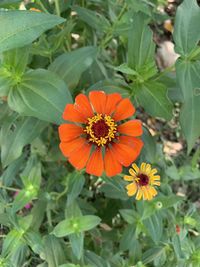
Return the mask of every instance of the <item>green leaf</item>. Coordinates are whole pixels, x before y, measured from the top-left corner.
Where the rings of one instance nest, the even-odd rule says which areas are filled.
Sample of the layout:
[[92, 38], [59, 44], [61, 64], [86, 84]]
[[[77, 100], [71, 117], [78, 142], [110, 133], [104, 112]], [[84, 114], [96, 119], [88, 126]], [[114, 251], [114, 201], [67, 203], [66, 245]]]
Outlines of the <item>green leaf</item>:
[[21, 155], [23, 147], [28, 144], [32, 142], [42, 131], [46, 126], [44, 122], [37, 120], [33, 118], [26, 118], [22, 117], [12, 116], [3, 124], [0, 134], [1, 150], [1, 159], [3, 166], [6, 166], [16, 159]]
[[74, 220], [70, 219], [65, 219], [67, 220], [64, 220], [58, 223], [54, 229], [52, 233], [53, 234], [57, 237], [62, 237], [75, 233], [77, 230], [78, 226], [77, 222], [73, 219]]
[[90, 230], [95, 227], [99, 224], [101, 220], [99, 217], [92, 215], [85, 215], [87, 216], [82, 216], [76, 217], [69, 219], [64, 220], [57, 224], [52, 233], [53, 233], [55, 236], [60, 237], [66, 236], [74, 233], [78, 233]]
[[8, 11], [4, 10], [0, 10], [0, 26], [1, 24], [0, 33], [0, 52], [9, 50], [13, 48], [21, 47], [30, 43], [39, 37], [42, 33], [51, 28], [65, 21], [63, 18], [58, 17], [54, 15], [47, 14], [40, 12], [34, 12], [26, 11], [12, 10]]
[[48, 265], [48, 267], [57, 267], [60, 265], [65, 263], [66, 261], [66, 253], [63, 248], [60, 241], [55, 236], [49, 235], [44, 237], [44, 249], [45, 247], [44, 255], [42, 254], [41, 256], [47, 261]]
[[[144, 71], [145, 66], [150, 65], [153, 71], [153, 75], [156, 71], [154, 56], [155, 50], [155, 45], [153, 41], [153, 36], [152, 32], [148, 26], [147, 25], [148, 21], [148, 17], [139, 11], [138, 13], [134, 14], [131, 24], [131, 27], [128, 36], [128, 66], [132, 69], [136, 70], [138, 73], [142, 74]], [[149, 72], [149, 67], [147, 71]]]
[[5, 186], [10, 186], [13, 182], [13, 181], [18, 173], [21, 167], [24, 162], [24, 160], [26, 156], [25, 152], [24, 154], [23, 154], [17, 159], [9, 164], [9, 165], [5, 170], [0, 178], [2, 182]]
[[73, 253], [76, 257], [76, 258], [80, 260], [80, 257], [81, 259], [83, 253], [84, 237], [84, 233], [82, 232], [80, 233], [76, 233], [69, 235], [69, 239]]
[[13, 82], [12, 79], [12, 73], [7, 70], [8, 69], [4, 67], [0, 67], [0, 96], [7, 96], [11, 87], [12, 87]]
[[137, 213], [132, 209], [122, 209], [118, 211], [120, 212], [120, 213], [123, 218], [127, 223], [131, 224], [135, 223], [135, 222], [137, 218]]
[[183, 133], [186, 139], [188, 146], [188, 154], [194, 145], [196, 140], [200, 135], [200, 125], [199, 121], [200, 107], [200, 74], [199, 76], [200, 70], [200, 61], [193, 62], [195, 61], [188, 62], [190, 61], [185, 61], [181, 60], [178, 60], [176, 65], [177, 77], [178, 81], [183, 93], [184, 101], [180, 113], [180, 121]]
[[173, 36], [175, 43], [175, 48], [176, 52], [182, 55], [186, 55], [190, 53], [197, 45], [197, 44], [200, 39], [200, 33], [199, 29], [200, 21], [200, 9], [198, 5], [196, 0], [184, 0], [183, 2], [178, 8], [176, 13], [174, 31]]
[[131, 251], [134, 246], [135, 242], [136, 242], [135, 225], [136, 224], [131, 224], [127, 226], [121, 238], [120, 244], [120, 248], [122, 251], [129, 250]]
[[[31, 230], [29, 230], [25, 233], [24, 238], [24, 239], [34, 252], [35, 253], [39, 254], [44, 251], [44, 245], [42, 241], [42, 239], [39, 233], [35, 232]], [[33, 225], [33, 222], [32, 223]]]
[[155, 243], [158, 243], [161, 239], [163, 231], [163, 225], [161, 215], [157, 213], [158, 214], [154, 214], [150, 217], [144, 220], [143, 222], [149, 234], [149, 235]]
[[83, 72], [87, 70], [91, 65], [96, 57], [98, 51], [96, 47], [90, 46], [85, 46], [87, 47], [80, 48], [74, 51], [63, 54], [56, 58], [49, 68], [51, 71], [57, 73], [60, 78], [64, 80], [69, 88], [71, 89], [75, 88], [79, 81]]
[[17, 212], [17, 211], [22, 209], [23, 208], [32, 201], [32, 199], [36, 197], [37, 196], [37, 192], [34, 188], [34, 186], [32, 190], [26, 190], [28, 189], [21, 190], [15, 198], [14, 203], [13, 201], [13, 206], [12, 208], [13, 212]]
[[173, 195], [169, 195], [171, 196], [159, 196], [155, 198], [157, 199], [153, 200], [153, 201], [155, 205], [159, 202], [163, 203], [162, 204], [162, 209], [167, 209], [174, 206], [179, 202], [184, 200], [184, 198], [179, 196]]
[[25, 187], [28, 188], [32, 183], [34, 186], [34, 187], [39, 189], [40, 188], [41, 180], [41, 163], [38, 159], [36, 155], [31, 155], [24, 170], [23, 171], [20, 175], [20, 176]]
[[30, 46], [24, 46], [26, 47], [12, 49], [3, 53], [3, 64], [7, 69], [7, 71], [10, 71], [12, 75], [19, 75], [25, 72], [26, 67], [28, 62], [30, 49]]
[[155, 247], [153, 248], [148, 249], [150, 250], [145, 251], [142, 257], [142, 260], [144, 264], [147, 264], [153, 261], [157, 258], [161, 256], [165, 251], [164, 247]]
[[135, 98], [139, 103], [145, 110], [145, 111], [151, 115], [151, 116], [165, 118], [163, 119], [170, 120], [172, 117], [172, 112], [173, 106], [167, 95], [167, 90], [165, 86], [166, 85], [152, 81], [147, 81], [147, 82], [140, 84], [135, 84], [133, 89], [135, 92]]
[[85, 262], [90, 265], [87, 267], [111, 267], [108, 261], [109, 260], [105, 260], [93, 252], [88, 250], [86, 250], [85, 253]]
[[21, 245], [22, 247], [23, 242], [22, 237], [23, 233], [16, 230], [17, 229], [12, 229], [7, 235], [3, 243], [2, 254], [0, 254], [4, 257], [8, 256], [11, 252], [12, 254], [13, 255], [16, 251], [16, 250], [20, 248]]
[[92, 229], [97, 226], [100, 223], [101, 219], [97, 216], [91, 215], [87, 215], [82, 217], [81, 218], [79, 224], [79, 231], [87, 231]]
[[67, 204], [70, 205], [78, 196], [81, 192], [85, 182], [85, 177], [79, 173], [77, 172], [75, 172], [70, 175], [69, 180], [67, 200]]
[[137, 75], [137, 72], [129, 67], [128, 66], [126, 63], [123, 64], [117, 67], [115, 67], [115, 70], [123, 73], [129, 75]]
[[110, 26], [110, 24], [109, 22], [103, 15], [88, 9], [82, 7], [76, 6], [75, 7], [74, 5], [73, 10], [76, 11], [80, 19], [96, 30], [99, 31], [106, 32]]
[[65, 83], [55, 74], [50, 71], [42, 69], [38, 69], [27, 72], [22, 78], [20, 82], [9, 92], [8, 99], [8, 103], [11, 109], [15, 110], [22, 115], [28, 116], [32, 116], [42, 120], [59, 124], [62, 122], [62, 114], [67, 103], [71, 103], [72, 99], [70, 94]]
[[115, 199], [127, 200], [128, 198], [127, 193], [125, 187], [126, 183], [121, 178], [117, 178], [117, 176], [114, 181], [114, 179], [110, 179], [106, 180], [107, 182], [101, 186], [100, 191], [104, 193], [106, 197], [110, 198]]
[[0, 7], [6, 8], [7, 7], [21, 3], [21, 0], [1, 0], [0, 5]]

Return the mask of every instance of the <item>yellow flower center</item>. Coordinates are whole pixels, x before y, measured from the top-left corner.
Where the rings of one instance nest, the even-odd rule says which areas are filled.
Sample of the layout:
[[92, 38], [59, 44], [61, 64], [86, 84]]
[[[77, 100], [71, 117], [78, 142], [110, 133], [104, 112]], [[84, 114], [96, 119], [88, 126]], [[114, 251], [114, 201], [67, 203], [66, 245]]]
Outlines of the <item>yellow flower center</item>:
[[84, 132], [86, 132], [88, 136], [88, 140], [98, 146], [103, 146], [112, 141], [115, 139], [115, 136], [117, 132], [117, 125], [111, 117], [107, 115], [98, 114], [89, 119], [88, 117], [88, 121], [84, 130]]

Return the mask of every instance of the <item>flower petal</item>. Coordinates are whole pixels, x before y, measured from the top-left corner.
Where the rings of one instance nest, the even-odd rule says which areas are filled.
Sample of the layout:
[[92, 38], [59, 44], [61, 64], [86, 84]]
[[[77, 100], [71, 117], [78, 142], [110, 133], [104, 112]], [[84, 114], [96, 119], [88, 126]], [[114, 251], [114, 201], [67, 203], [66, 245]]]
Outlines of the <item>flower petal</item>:
[[83, 132], [83, 131], [82, 127], [78, 126], [74, 124], [64, 124], [60, 125], [58, 129], [59, 133], [60, 140], [63, 142], [66, 142], [74, 139], [81, 135]]
[[105, 152], [104, 163], [105, 171], [107, 176], [109, 177], [114, 176], [122, 172], [122, 166], [117, 160], [112, 150], [108, 148], [107, 148]]
[[131, 167], [129, 170], [130, 175], [134, 178], [136, 178], [137, 174], [135, 171], [135, 169], [134, 171]]
[[144, 173], [146, 168], [146, 163], [142, 162], [141, 166], [140, 167], [141, 172], [142, 170], [142, 173]]
[[119, 102], [119, 103], [116, 108], [116, 110], [113, 116], [113, 119], [116, 121], [124, 120], [125, 119], [132, 116], [135, 112], [135, 109], [133, 105], [129, 99], [127, 98], [123, 99]]
[[138, 155], [137, 151], [133, 148], [124, 144], [120, 143], [114, 143], [112, 147], [113, 153], [114, 153], [117, 160], [124, 166], [128, 167]]
[[136, 196], [136, 200], [140, 200], [142, 198], [143, 194], [143, 192], [141, 188], [138, 188], [138, 191]]
[[149, 187], [149, 190], [153, 197], [157, 195], [157, 192], [155, 188], [153, 187]]
[[86, 168], [86, 172], [93, 175], [97, 176], [101, 176], [104, 168], [103, 161], [102, 153], [101, 149], [96, 149], [92, 154], [87, 163]]
[[61, 150], [61, 151], [65, 157], [69, 157], [72, 152], [77, 150], [85, 144], [86, 142], [85, 138], [76, 138], [78, 139], [74, 139], [68, 142], [61, 142], [59, 146]]
[[134, 163], [132, 165], [132, 167], [135, 171], [137, 175], [139, 172], [139, 167]]
[[93, 116], [94, 114], [91, 106], [87, 96], [83, 94], [80, 94], [76, 96], [75, 101], [74, 107], [86, 118], [89, 118]]
[[133, 177], [128, 175], [124, 175], [123, 179], [126, 181], [133, 181]]
[[104, 114], [105, 107], [106, 103], [106, 97], [107, 99], [105, 92], [103, 91], [91, 91], [89, 94], [89, 98], [92, 105], [94, 109], [97, 113]]
[[157, 173], [157, 169], [155, 168], [151, 170], [150, 175], [151, 176], [152, 176]]
[[78, 111], [75, 109], [73, 104], [67, 104], [63, 113], [63, 119], [66, 120], [80, 123], [84, 123], [86, 122], [86, 118]]
[[86, 143], [85, 144], [81, 146], [83, 147], [79, 147], [79, 149], [75, 150], [71, 153], [69, 157], [69, 161], [75, 168], [79, 170], [85, 167], [86, 164], [90, 155], [91, 145]]
[[106, 115], [110, 115], [115, 111], [117, 103], [119, 103], [119, 102], [122, 98], [120, 94], [118, 93], [114, 93], [112, 94], [108, 94], [107, 97], [106, 103], [105, 107], [104, 112]]
[[[120, 144], [125, 145], [125, 149], [127, 146], [129, 152], [126, 153], [132, 153], [128, 155], [132, 160], [129, 164], [129, 166], [132, 162], [136, 160], [140, 153], [143, 146], [143, 144], [142, 140], [139, 139], [134, 137], [124, 136], [120, 136], [118, 140], [120, 142], [115, 145]], [[128, 166], [128, 165], [124, 165], [124, 166]]]
[[131, 120], [129, 121], [124, 123], [118, 126], [118, 131], [122, 134], [129, 135], [127, 136], [132, 136], [136, 137], [137, 136], [141, 136], [143, 132], [142, 125], [141, 121], [139, 120]]
[[128, 190], [127, 194], [129, 195], [127, 196], [131, 196], [135, 195], [135, 194], [137, 190], [137, 186], [135, 182], [132, 183], [126, 186], [127, 191]]

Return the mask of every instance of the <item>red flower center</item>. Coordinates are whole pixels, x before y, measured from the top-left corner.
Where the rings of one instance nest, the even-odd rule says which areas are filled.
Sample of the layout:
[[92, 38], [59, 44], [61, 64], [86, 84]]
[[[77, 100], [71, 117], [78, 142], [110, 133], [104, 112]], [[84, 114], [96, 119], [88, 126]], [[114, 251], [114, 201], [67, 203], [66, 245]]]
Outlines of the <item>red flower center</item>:
[[94, 136], [98, 138], [104, 137], [108, 135], [109, 131], [109, 126], [105, 123], [105, 119], [104, 121], [103, 119], [98, 121], [92, 125], [92, 129], [94, 133]]
[[87, 139], [94, 144], [95, 144], [98, 146], [103, 146], [113, 141], [114, 138], [115, 140], [115, 135], [117, 131], [117, 126], [114, 121], [110, 116], [106, 115], [103, 116], [102, 114], [97, 114], [91, 118], [88, 118], [88, 121], [84, 130], [84, 133], [85, 131], [87, 135]]
[[138, 182], [140, 186], [144, 186], [148, 185], [149, 181], [149, 177], [145, 174], [142, 173], [138, 175], [139, 181]]

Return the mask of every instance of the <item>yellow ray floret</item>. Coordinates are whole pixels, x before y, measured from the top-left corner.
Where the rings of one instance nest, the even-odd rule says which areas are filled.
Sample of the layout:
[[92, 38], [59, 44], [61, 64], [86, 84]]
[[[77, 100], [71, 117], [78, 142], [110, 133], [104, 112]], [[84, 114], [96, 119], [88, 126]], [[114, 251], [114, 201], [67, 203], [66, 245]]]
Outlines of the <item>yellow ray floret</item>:
[[129, 174], [131, 175], [126, 175], [124, 176], [124, 180], [130, 182], [126, 187], [128, 196], [132, 196], [136, 194], [136, 199], [139, 200], [143, 198], [145, 200], [150, 200], [157, 195], [157, 192], [154, 186], [160, 186], [160, 177], [157, 173], [157, 169], [156, 168], [152, 168], [150, 164], [146, 163], [143, 162], [139, 167], [134, 163], [132, 164], [132, 168], [129, 169]]

